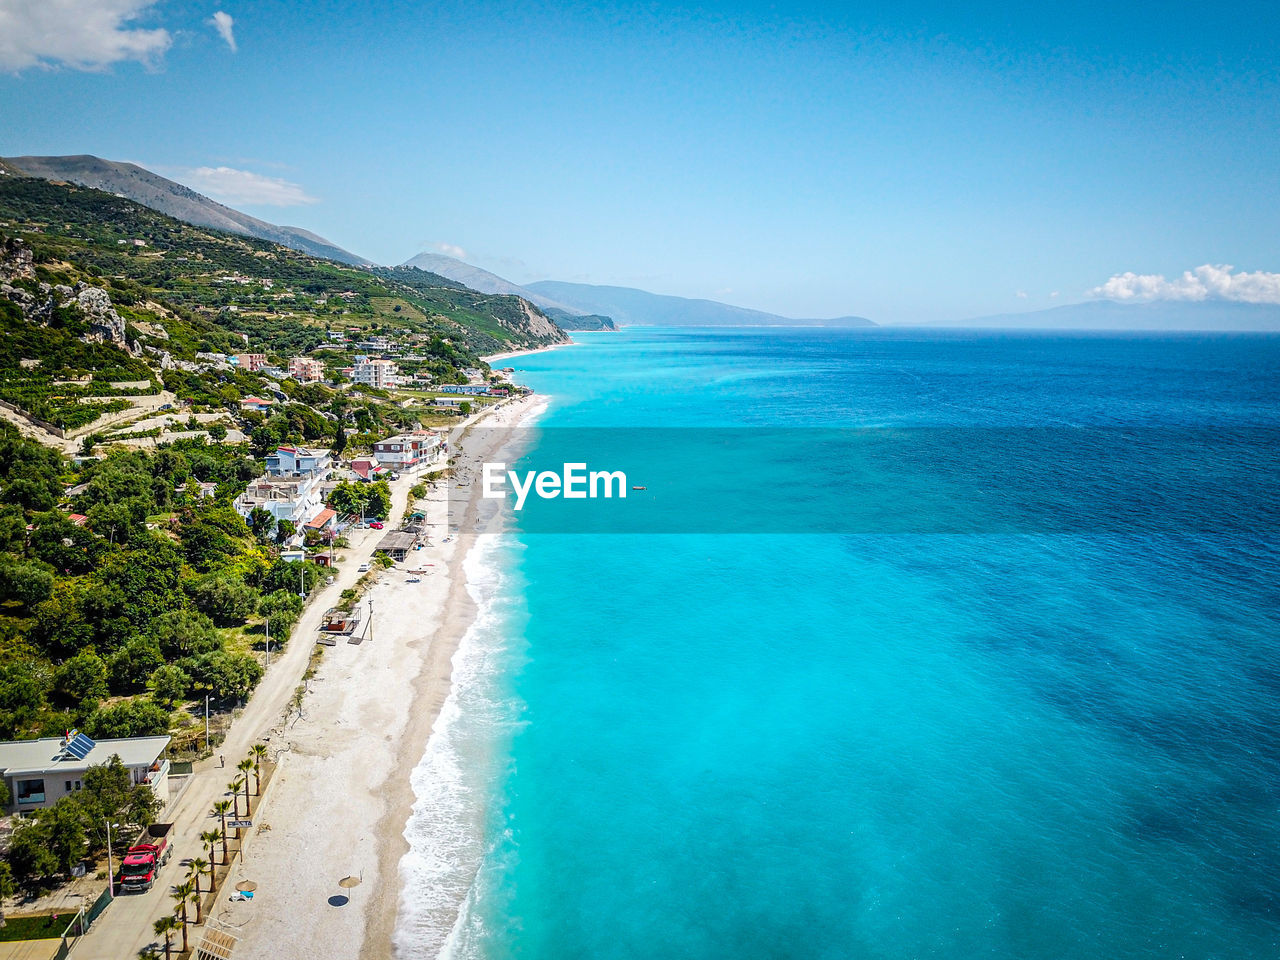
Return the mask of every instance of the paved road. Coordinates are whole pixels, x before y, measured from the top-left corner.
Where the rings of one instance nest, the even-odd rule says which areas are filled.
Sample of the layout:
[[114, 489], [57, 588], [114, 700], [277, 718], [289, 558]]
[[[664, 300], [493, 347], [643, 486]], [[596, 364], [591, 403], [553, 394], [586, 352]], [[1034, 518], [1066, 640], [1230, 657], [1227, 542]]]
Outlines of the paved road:
[[[176, 824], [171, 838], [173, 857], [160, 874], [159, 883], [148, 893], [119, 896], [76, 947], [75, 960], [129, 960], [150, 944], [162, 945], [153, 932], [153, 921], [172, 912], [171, 885], [186, 877], [182, 861], [201, 854], [200, 832], [217, 827], [217, 818], [209, 815], [214, 802], [226, 796], [226, 785], [238, 775], [233, 766], [245, 756], [252, 744], [268, 736], [281, 718], [305, 672], [324, 613], [338, 602], [342, 591], [356, 584], [359, 564], [369, 559], [385, 531], [368, 529], [348, 533], [349, 546], [334, 582], [313, 593], [282, 657], [273, 657], [271, 667], [213, 757], [197, 764], [190, 784], [174, 808], [164, 815]], [[391, 484], [393, 499], [388, 530], [394, 527], [404, 515], [410, 489], [419, 479], [407, 472]], [[202, 928], [192, 928], [192, 944], [197, 943]], [[227, 769], [219, 768], [218, 754], [226, 757]]]

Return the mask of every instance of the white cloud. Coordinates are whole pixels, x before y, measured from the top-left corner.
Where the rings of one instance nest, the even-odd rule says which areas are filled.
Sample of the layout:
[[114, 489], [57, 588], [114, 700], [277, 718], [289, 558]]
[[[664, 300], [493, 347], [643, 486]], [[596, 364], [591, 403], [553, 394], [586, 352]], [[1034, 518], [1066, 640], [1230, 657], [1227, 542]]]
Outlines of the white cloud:
[[1148, 301], [1165, 300], [1188, 301], [1218, 300], [1257, 303], [1280, 304], [1280, 274], [1261, 271], [1235, 273], [1232, 265], [1210, 265], [1206, 264], [1187, 271], [1171, 280], [1160, 274], [1141, 275], [1130, 272], [1115, 275], [1103, 284], [1090, 290], [1091, 296], [1118, 301]]
[[1015, 296], [1020, 299], [1027, 299], [1028, 295], [1025, 290], [1017, 290]]
[[200, 167], [183, 173], [179, 179], [194, 189], [228, 203], [275, 206], [296, 206], [312, 204], [318, 202], [317, 198], [308, 195], [301, 186], [283, 179], [264, 176], [253, 172], [222, 166], [218, 167]]
[[208, 22], [214, 27], [233, 53], [237, 52], [237, 46], [234, 34], [234, 19], [228, 14], [222, 11], [216, 11]]
[[428, 245], [434, 250], [439, 253], [461, 260], [467, 260], [467, 251], [460, 246], [441, 241], [433, 241]]
[[132, 28], [127, 25], [154, 5], [155, 0], [0, 0], [0, 70], [17, 72], [30, 67], [63, 65], [83, 70], [97, 70], [117, 61], [134, 60], [150, 65], [165, 53], [173, 41], [168, 30]]

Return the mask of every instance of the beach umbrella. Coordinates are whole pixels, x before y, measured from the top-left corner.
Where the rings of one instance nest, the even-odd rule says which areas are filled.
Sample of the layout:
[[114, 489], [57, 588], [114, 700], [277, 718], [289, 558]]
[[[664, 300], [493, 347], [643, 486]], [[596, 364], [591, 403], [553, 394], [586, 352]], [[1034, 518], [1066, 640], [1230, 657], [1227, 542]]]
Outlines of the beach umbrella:
[[240, 892], [255, 892], [258, 886], [256, 882], [249, 880], [245, 880], [236, 885], [236, 890]]
[[362, 882], [360, 877], [354, 876], [346, 876], [339, 881], [339, 886], [346, 889], [350, 889], [356, 887]]

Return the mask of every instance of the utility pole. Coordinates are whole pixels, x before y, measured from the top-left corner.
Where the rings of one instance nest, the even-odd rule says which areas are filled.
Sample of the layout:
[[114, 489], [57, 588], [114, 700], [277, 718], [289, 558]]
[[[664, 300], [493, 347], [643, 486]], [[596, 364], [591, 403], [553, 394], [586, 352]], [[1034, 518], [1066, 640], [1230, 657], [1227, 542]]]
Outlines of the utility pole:
[[265, 620], [266, 640], [266, 660], [264, 670], [269, 668], [270, 658], [270, 633], [269, 629], [270, 623], [270, 615], [268, 615]]
[[110, 895], [110, 899], [114, 901], [114, 873], [112, 861], [111, 842], [111, 826], [109, 818], [104, 817], [104, 822], [106, 826], [107, 843], [108, 875], [108, 883]]
[[210, 751], [209, 707], [209, 695], [206, 693], [205, 702], [205, 730], [206, 750]]

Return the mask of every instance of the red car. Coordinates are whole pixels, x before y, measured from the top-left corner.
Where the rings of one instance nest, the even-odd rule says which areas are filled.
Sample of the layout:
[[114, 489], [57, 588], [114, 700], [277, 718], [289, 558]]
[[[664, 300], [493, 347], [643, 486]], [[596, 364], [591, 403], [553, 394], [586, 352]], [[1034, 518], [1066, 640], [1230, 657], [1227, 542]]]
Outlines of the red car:
[[380, 521], [374, 521], [370, 523], [370, 528], [380, 530], [384, 528], [384, 524]]

